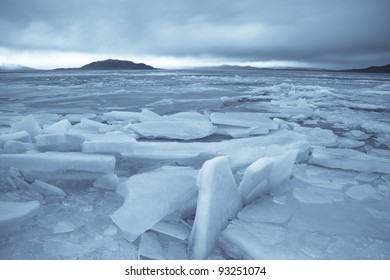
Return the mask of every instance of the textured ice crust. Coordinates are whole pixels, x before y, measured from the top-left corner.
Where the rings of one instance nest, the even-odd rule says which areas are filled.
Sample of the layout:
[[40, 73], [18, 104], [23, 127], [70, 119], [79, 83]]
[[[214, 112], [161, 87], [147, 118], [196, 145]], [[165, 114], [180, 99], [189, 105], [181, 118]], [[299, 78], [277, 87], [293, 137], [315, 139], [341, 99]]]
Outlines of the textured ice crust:
[[309, 259], [390, 259], [390, 122], [390, 80], [384, 76], [342, 73], [293, 71], [162, 71], [144, 72], [60, 72], [3, 73], [0, 82], [0, 259]]

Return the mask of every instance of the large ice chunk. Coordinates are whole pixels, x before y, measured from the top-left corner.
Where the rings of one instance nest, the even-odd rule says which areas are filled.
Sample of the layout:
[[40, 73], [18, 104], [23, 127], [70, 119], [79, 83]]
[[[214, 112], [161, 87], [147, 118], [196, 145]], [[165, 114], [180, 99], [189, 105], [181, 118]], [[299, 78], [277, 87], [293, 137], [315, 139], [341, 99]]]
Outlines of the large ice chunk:
[[12, 167], [22, 169], [48, 172], [60, 170], [71, 170], [95, 172], [110, 173], [114, 171], [116, 161], [114, 156], [108, 155], [86, 154], [74, 152], [65, 153], [57, 152], [47, 152], [43, 153], [17, 154], [0, 154], [0, 167]]
[[234, 219], [242, 206], [242, 202], [233, 176], [230, 167], [227, 157], [218, 157], [205, 162], [198, 175], [197, 182], [199, 189], [196, 214], [194, 223], [189, 240], [188, 250], [190, 258], [195, 259], [206, 259], [214, 249], [219, 235], [222, 231], [229, 223], [229, 219]]
[[390, 174], [390, 160], [372, 155], [369, 155], [355, 150], [349, 149], [342, 149], [320, 148], [314, 148], [309, 162], [310, 163], [332, 168], [337, 168], [341, 169], [357, 171], [362, 172], [379, 172], [386, 173]]
[[0, 201], [0, 226], [7, 226], [11, 224], [17, 223], [25, 218], [33, 216], [37, 212], [40, 207], [40, 203], [38, 201], [20, 202], [14, 202]]
[[43, 131], [46, 134], [53, 134], [64, 133], [68, 133], [70, 126], [71, 128], [71, 123], [66, 119], [64, 119], [49, 126], [44, 128]]
[[17, 132], [24, 131], [28, 132], [31, 137], [34, 137], [40, 134], [42, 134], [42, 129], [35, 119], [32, 115], [28, 115], [28, 116], [23, 117], [20, 121], [16, 122], [11, 125], [11, 129], [13, 132]]
[[128, 138], [119, 139], [95, 140], [87, 141], [83, 143], [82, 148], [83, 152], [92, 153], [102, 153], [117, 154], [115, 153], [124, 154], [129, 154], [134, 152], [135, 140], [135, 139], [131, 137], [126, 137]]
[[58, 133], [60, 134], [50, 134], [40, 135], [35, 137], [38, 148], [42, 151], [81, 151], [82, 147], [82, 143], [86, 140], [82, 135], [70, 134]]
[[125, 198], [124, 204], [110, 216], [114, 222], [122, 231], [129, 241], [133, 241], [140, 235], [147, 230], [151, 228], [163, 218], [169, 214], [177, 210], [189, 199], [195, 194], [197, 190], [195, 177], [196, 171], [192, 169], [176, 167], [178, 168], [162, 169], [155, 171], [134, 175], [118, 186], [117, 192]]

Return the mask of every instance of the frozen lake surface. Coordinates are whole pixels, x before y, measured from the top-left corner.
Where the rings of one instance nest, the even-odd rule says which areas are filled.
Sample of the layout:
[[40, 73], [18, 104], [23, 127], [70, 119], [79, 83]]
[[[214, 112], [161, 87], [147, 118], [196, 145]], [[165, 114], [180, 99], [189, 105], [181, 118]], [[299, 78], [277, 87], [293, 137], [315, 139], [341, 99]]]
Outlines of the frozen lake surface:
[[158, 70], [154, 71], [50, 71], [19, 73], [0, 73], [0, 259], [340, 259], [390, 259], [390, 75], [292, 71], [172, 71]]

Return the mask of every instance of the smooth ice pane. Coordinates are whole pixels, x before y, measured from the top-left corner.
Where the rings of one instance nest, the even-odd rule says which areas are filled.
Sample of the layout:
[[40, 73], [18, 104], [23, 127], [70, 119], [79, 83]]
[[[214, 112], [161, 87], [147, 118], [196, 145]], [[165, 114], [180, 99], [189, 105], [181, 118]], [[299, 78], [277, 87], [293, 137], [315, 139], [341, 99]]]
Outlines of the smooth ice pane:
[[118, 186], [117, 192], [125, 198], [124, 204], [110, 216], [114, 222], [122, 231], [129, 241], [133, 241], [140, 235], [147, 230], [151, 228], [162, 219], [180, 208], [197, 190], [194, 177], [187, 172], [191, 169], [178, 167], [165, 170], [160, 170], [134, 175]]

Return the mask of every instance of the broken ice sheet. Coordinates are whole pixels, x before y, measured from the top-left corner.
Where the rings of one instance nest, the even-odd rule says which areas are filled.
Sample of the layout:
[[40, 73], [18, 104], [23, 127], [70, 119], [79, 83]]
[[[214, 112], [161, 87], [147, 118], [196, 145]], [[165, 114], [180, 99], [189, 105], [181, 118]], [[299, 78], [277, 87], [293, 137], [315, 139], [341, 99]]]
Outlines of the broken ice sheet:
[[197, 171], [189, 168], [177, 167], [176, 168], [162, 169], [135, 175], [119, 185], [116, 191], [125, 198], [124, 203], [111, 217], [115, 224], [121, 229], [125, 236], [129, 241], [133, 241], [144, 232], [152, 227], [166, 216], [181, 208], [183, 204], [195, 194], [197, 190], [195, 183], [195, 178], [192, 174]]

